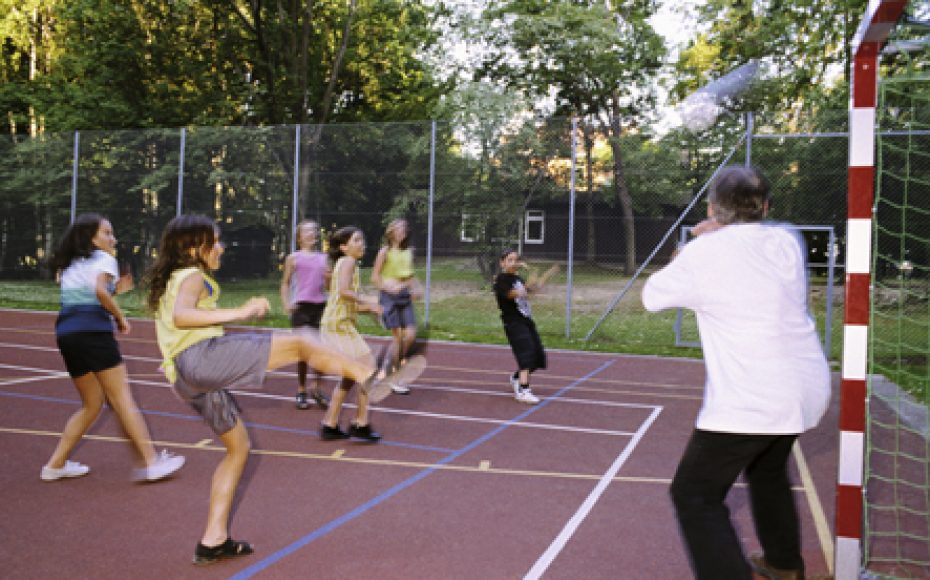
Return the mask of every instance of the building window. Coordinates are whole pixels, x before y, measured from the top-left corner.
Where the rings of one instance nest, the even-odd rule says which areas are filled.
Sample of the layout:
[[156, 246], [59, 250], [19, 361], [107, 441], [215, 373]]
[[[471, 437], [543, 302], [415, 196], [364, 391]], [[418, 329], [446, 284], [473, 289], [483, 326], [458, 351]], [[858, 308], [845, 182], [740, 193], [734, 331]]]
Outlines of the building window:
[[525, 218], [524, 242], [528, 244], [540, 244], [544, 243], [545, 229], [545, 214], [543, 210], [527, 210]]
[[483, 231], [483, 222], [478, 215], [462, 213], [462, 217], [460, 233], [460, 240], [463, 242], [474, 242], [480, 238]]

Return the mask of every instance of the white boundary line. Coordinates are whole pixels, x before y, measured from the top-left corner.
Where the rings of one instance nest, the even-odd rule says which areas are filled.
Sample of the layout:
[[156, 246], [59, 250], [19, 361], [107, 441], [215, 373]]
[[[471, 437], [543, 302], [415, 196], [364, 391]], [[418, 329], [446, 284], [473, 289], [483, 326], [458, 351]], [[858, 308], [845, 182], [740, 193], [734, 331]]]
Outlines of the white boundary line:
[[[510, 420], [455, 415], [379, 407], [373, 406], [372, 409], [385, 413], [440, 419], [454, 421], [501, 425], [506, 424], [518, 427], [545, 430], [625, 437], [635, 436], [633, 432], [596, 429], [563, 425], [528, 422], [514, 422]], [[31, 377], [27, 380], [43, 380], [53, 378], [68, 378], [67, 373], [50, 371], [46, 369], [0, 364], [0, 368], [8, 368], [30, 372], [45, 373], [55, 373], [37, 377]], [[238, 396], [285, 401], [289, 401], [291, 397], [247, 390], [232, 390]], [[134, 379], [130, 378], [130, 383], [168, 389], [172, 387], [165, 382]], [[604, 401], [604, 405], [624, 406], [621, 404]], [[663, 407], [650, 406], [654, 413], [660, 411]], [[346, 404], [347, 408], [355, 405]], [[636, 405], [637, 409], [643, 405]]]
[[649, 417], [640, 427], [632, 439], [601, 478], [598, 483], [545, 552], [540, 557], [524, 577], [524, 580], [537, 580], [543, 575], [593, 508], [595, 504], [606, 489], [647, 431], [657, 418], [662, 409], [656, 408]]

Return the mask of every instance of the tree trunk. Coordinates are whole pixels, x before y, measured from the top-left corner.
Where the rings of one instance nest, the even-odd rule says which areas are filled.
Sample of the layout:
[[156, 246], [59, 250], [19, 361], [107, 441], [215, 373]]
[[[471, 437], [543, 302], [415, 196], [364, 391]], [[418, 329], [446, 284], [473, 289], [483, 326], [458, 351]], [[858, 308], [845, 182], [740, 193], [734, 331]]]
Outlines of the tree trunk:
[[625, 242], [625, 249], [624, 272], [630, 276], [635, 270], [636, 266], [635, 229], [632, 198], [626, 184], [620, 140], [622, 132], [619, 103], [615, 97], [612, 101], [612, 112], [610, 120], [610, 133], [609, 140], [613, 155], [613, 181], [614, 191], [622, 211], [622, 220]]
[[596, 225], [594, 211], [593, 162], [593, 137], [591, 133], [591, 128], [583, 122], [582, 127], [585, 155], [586, 181], [586, 212], [587, 230], [586, 261], [590, 264], [596, 264], [597, 258]]

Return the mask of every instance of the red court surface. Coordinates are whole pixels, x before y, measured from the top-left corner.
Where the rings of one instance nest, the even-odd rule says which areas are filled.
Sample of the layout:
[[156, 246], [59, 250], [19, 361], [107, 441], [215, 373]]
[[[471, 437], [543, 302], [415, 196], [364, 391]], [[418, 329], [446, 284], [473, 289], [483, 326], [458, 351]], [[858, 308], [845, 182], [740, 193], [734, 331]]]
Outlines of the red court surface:
[[[408, 396], [392, 396], [373, 409], [372, 424], [385, 436], [380, 444], [320, 441], [317, 432], [322, 411], [294, 409], [295, 378], [291, 369], [271, 374], [262, 390], [238, 392], [254, 447], [231, 519], [232, 536], [255, 544], [255, 554], [205, 567], [193, 567], [190, 559], [204, 523], [210, 479], [223, 450], [196, 414], [174, 396], [160, 372], [152, 322], [135, 319], [132, 335], [120, 339], [135, 396], [158, 447], [187, 456], [187, 465], [172, 479], [150, 485], [129, 482], [134, 457], [112, 413], [107, 409], [71, 457], [92, 467], [86, 477], [42, 483], [38, 475], [79, 399], [56, 349], [53, 332], [54, 314], [0, 310], [0, 437], [3, 516], [0, 520], [0, 575], [5, 578], [153, 578], [443, 578], [661, 579], [691, 577], [668, 496], [668, 486], [699, 407], [704, 371], [700, 360], [549, 351], [549, 369], [535, 374], [533, 386], [543, 403], [531, 407], [514, 401], [506, 378], [514, 362], [508, 348], [452, 343], [430, 344], [429, 367]], [[818, 429], [801, 437], [792, 468], [804, 536], [804, 554], [809, 574], [827, 574], [831, 560], [837, 438], [836, 405]], [[744, 486], [735, 487], [728, 502], [747, 552], [757, 548]], [[341, 420], [344, 428], [354, 411], [347, 407]]]

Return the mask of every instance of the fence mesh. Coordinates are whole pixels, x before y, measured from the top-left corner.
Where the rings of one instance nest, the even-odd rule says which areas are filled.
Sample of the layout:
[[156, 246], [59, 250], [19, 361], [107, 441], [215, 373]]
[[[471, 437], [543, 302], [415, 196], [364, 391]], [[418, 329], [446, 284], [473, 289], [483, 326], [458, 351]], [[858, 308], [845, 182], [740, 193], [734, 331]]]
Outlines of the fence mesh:
[[[77, 212], [96, 211], [112, 219], [119, 241], [119, 259], [139, 275], [150, 263], [163, 227], [178, 211], [208, 214], [221, 226], [228, 247], [220, 278], [272, 280], [293, 244], [293, 224], [304, 217], [317, 220], [326, 233], [344, 225], [357, 225], [365, 233], [369, 248], [362, 267], [370, 267], [389, 219], [402, 216], [410, 221], [422, 281], [430, 277], [430, 301], [461, 305], [469, 315], [444, 315], [436, 308], [430, 325], [443, 327], [448, 335], [479, 333], [496, 310], [488, 287], [502, 249], [519, 248], [529, 263], [543, 270], [556, 261], [564, 266], [536, 307], [542, 333], [584, 337], [633, 271], [653, 254], [652, 268], [666, 263], [673, 249], [676, 231], [662, 247], [656, 247], [724, 158], [759, 165], [774, 183], [774, 218], [801, 224], [836, 226], [841, 263], [846, 163], [845, 111], [828, 111], [811, 118], [784, 115], [756, 116], [747, 132], [747, 117], [729, 116], [701, 135], [673, 131], [657, 139], [633, 130], [614, 138], [603, 127], [580, 120], [526, 118], [496, 126], [443, 122], [167, 129], [50, 134], [0, 145], [0, 278], [51, 278], [45, 261], [71, 216], [71, 203]], [[666, 333], [643, 336], [642, 312], [635, 292], [615, 309], [591, 340], [614, 350], [672, 343], [672, 317]], [[828, 251], [825, 239], [809, 239], [814, 264]], [[697, 224], [706, 209], [698, 203], [684, 221]], [[432, 271], [423, 270], [428, 253]]]

